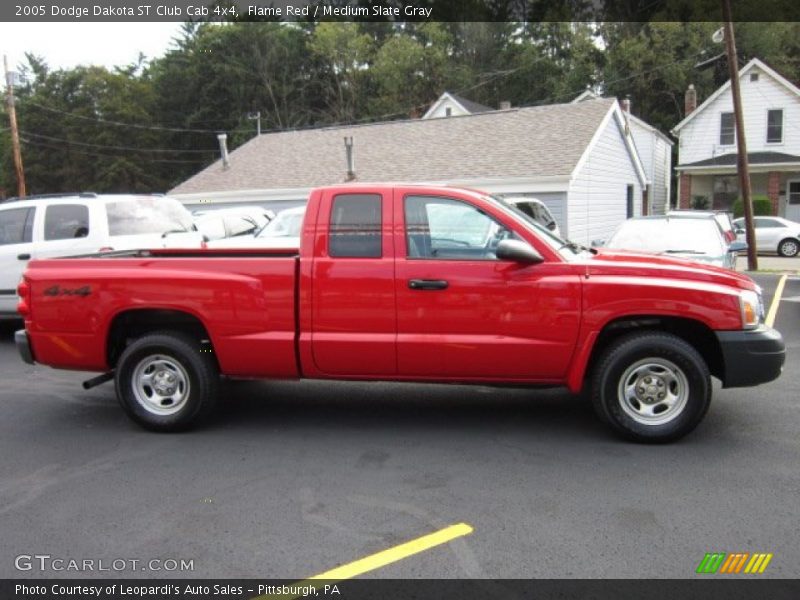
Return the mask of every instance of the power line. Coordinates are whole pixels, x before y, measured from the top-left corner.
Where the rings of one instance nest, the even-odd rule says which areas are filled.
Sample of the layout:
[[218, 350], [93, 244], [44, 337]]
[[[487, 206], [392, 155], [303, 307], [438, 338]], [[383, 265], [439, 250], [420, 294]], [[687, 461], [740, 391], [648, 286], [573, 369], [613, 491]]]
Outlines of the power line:
[[25, 135], [48, 140], [66, 143], [66, 144], [89, 147], [130, 151], [170, 153], [193, 153], [206, 154], [215, 152], [215, 149], [201, 150], [186, 149], [186, 150], [178, 149], [146, 148], [97, 144], [85, 142], [81, 142], [24, 131], [19, 132]]
[[[76, 114], [71, 112], [44, 106], [26, 99], [25, 105], [32, 106], [47, 111], [58, 114], [62, 114], [73, 118], [88, 121], [102, 123], [115, 126], [157, 131], [165, 131], [181, 133], [207, 133], [216, 134], [222, 131], [222, 128], [214, 129], [205, 129], [183, 128], [169, 127], [153, 125], [145, 125], [132, 123], [128, 123], [106, 119], [99, 117], [90, 117]], [[248, 132], [251, 130], [236, 130], [228, 133]]]
[[[96, 152], [89, 152], [42, 142], [35, 141], [21, 136], [21, 141], [26, 144], [47, 148], [63, 151], [68, 151], [73, 153], [97, 157], [114, 158], [128, 158], [122, 155], [115, 155]], [[195, 160], [181, 160], [161, 159], [141, 157], [136, 157], [137, 161], [142, 160], [151, 163], [180, 164], [199, 164], [208, 162], [209, 161], [199, 159]]]

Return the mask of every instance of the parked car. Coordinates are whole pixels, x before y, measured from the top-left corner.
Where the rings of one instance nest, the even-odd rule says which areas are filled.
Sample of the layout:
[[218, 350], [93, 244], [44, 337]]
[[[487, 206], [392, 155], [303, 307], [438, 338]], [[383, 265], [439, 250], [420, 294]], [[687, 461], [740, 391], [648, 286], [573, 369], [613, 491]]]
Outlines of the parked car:
[[209, 241], [209, 248], [270, 248], [299, 247], [299, 235], [306, 209], [305, 205], [279, 211], [276, 216], [260, 229], [250, 234]]
[[[19, 353], [25, 362], [102, 373], [83, 383], [88, 388], [113, 379], [121, 406], [136, 423], [156, 431], [182, 430], [211, 415], [218, 397], [220, 375], [235, 378], [301, 378], [548, 386], [564, 386], [576, 394], [589, 385], [596, 412], [617, 432], [636, 441], [661, 442], [677, 439], [694, 429], [708, 411], [714, 375], [726, 387], [754, 386], [779, 377], [786, 356], [782, 335], [765, 325], [761, 289], [746, 275], [663, 256], [608, 250], [590, 251], [566, 242], [508, 205], [478, 191], [450, 187], [374, 184], [341, 184], [311, 191], [298, 250], [258, 249], [239, 256], [230, 250], [132, 251], [123, 256], [32, 261], [19, 285], [20, 313], [25, 314], [25, 329], [14, 334]], [[693, 226], [716, 226], [703, 220], [672, 220]], [[454, 221], [468, 225], [464, 232], [452, 227]]]
[[108, 195], [85, 193], [76, 195], [57, 195], [37, 196], [0, 202], [0, 317], [15, 317], [18, 299], [15, 290], [28, 261], [32, 259], [65, 256], [115, 250], [172, 247], [200, 248], [203, 242], [201, 234], [194, 229], [191, 215], [178, 200], [164, 196]]
[[[765, 216], [753, 216], [756, 242], [756, 248], [758, 252], [776, 253], [784, 257], [794, 257], [800, 253], [800, 224], [781, 217]], [[733, 221], [739, 241], [745, 241], [745, 221], [743, 217]]]
[[667, 216], [675, 218], [699, 218], [714, 219], [718, 224], [723, 232], [726, 241], [733, 242], [737, 237], [731, 214], [725, 211], [719, 210], [715, 211], [703, 210], [672, 210], [667, 212]]
[[560, 230], [554, 217], [546, 205], [540, 199], [524, 196], [519, 197], [502, 197], [501, 199], [512, 206], [518, 209], [526, 215], [533, 219], [557, 236], [561, 235]]
[[666, 254], [729, 269], [736, 269], [736, 253], [746, 249], [747, 245], [737, 240], [729, 243], [715, 218], [695, 218], [684, 216], [665, 215], [631, 218], [621, 224], [605, 244], [606, 248]]
[[238, 207], [197, 210], [192, 213], [196, 228], [209, 240], [214, 240], [252, 234], [264, 228], [275, 215], [272, 211], [256, 206], [251, 207]]

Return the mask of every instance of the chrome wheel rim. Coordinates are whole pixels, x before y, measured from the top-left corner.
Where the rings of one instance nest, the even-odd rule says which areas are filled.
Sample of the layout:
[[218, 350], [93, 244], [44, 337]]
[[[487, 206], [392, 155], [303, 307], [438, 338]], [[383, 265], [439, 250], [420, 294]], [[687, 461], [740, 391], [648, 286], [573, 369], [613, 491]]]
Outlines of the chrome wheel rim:
[[781, 251], [784, 255], [789, 256], [795, 256], [798, 252], [798, 246], [796, 242], [792, 241], [786, 241], [781, 244]]
[[131, 382], [134, 396], [139, 405], [150, 413], [161, 416], [173, 415], [181, 410], [187, 402], [190, 391], [190, 383], [188, 374], [181, 364], [171, 357], [164, 355], [151, 355], [141, 360], [134, 369]]
[[662, 425], [675, 419], [684, 409], [688, 401], [689, 393], [689, 385], [687, 377], [681, 369], [671, 361], [661, 358], [646, 358], [633, 364], [626, 369], [619, 381], [618, 390], [618, 400], [621, 407], [628, 416], [638, 423], [649, 426]]

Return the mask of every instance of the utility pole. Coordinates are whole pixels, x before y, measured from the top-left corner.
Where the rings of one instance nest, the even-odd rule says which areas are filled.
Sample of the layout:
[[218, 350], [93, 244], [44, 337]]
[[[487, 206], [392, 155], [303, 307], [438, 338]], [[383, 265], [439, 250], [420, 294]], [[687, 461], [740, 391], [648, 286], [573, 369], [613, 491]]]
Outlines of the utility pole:
[[9, 116], [12, 141], [13, 157], [18, 186], [18, 197], [22, 198], [26, 196], [26, 186], [21, 154], [19, 135], [16, 117], [15, 102], [13, 91], [13, 79], [11, 74], [8, 69], [7, 57], [4, 54], [4, 68], [6, 83], [6, 98]]
[[737, 147], [737, 163], [744, 209], [748, 260], [748, 270], [753, 271], [758, 269], [754, 228], [749, 170], [739, 82], [737, 53], [736, 49], [730, 4], [730, 0], [722, 0], [722, 4], [724, 23], [724, 32], [734, 109]]

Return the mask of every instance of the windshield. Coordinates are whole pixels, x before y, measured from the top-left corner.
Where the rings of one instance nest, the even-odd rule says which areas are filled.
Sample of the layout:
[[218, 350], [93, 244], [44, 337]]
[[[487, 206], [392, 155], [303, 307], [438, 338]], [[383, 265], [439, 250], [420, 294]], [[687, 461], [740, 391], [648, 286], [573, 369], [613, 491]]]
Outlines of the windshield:
[[302, 226], [305, 210], [301, 211], [285, 211], [281, 212], [260, 231], [258, 232], [257, 237], [298, 237]]
[[521, 221], [536, 233], [539, 238], [550, 246], [566, 259], [571, 259], [578, 255], [590, 251], [567, 241], [556, 235], [545, 227], [540, 223], [513, 204], [501, 198], [493, 196], [486, 196], [484, 197], [497, 207], [507, 213], [511, 214]]
[[191, 215], [180, 202], [172, 198], [160, 197], [135, 197], [106, 203], [107, 217], [110, 236], [146, 234], [162, 234], [168, 232], [176, 232], [191, 231], [193, 227]]
[[622, 249], [651, 252], [662, 252], [717, 255], [724, 253], [723, 244], [717, 224], [712, 220], [677, 218], [662, 218], [660, 219], [634, 219], [624, 222], [610, 238], [605, 247], [613, 249]]

